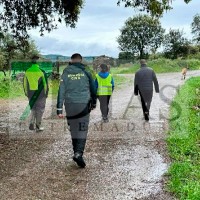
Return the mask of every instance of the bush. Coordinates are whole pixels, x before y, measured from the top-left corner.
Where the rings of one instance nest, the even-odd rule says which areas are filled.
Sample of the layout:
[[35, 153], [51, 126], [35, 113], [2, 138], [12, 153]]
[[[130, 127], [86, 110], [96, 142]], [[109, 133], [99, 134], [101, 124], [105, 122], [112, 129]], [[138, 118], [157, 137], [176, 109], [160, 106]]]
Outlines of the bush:
[[24, 95], [23, 85], [22, 82], [18, 81], [11, 81], [11, 79], [9, 78], [3, 78], [5, 79], [0, 79], [0, 85], [1, 83], [0, 92], [0, 98], [10, 98], [23, 97]]
[[189, 60], [188, 61], [188, 65], [190, 69], [195, 70], [199, 70], [200, 68], [200, 60], [196, 59], [191, 59]]
[[148, 62], [148, 64], [152, 69], [153, 67], [154, 71], [158, 73], [173, 72], [179, 71], [180, 69], [176, 62], [173, 61], [169, 59], [160, 58], [160, 59], [153, 60]]
[[188, 59], [200, 59], [200, 51], [198, 54], [190, 55], [189, 54]]

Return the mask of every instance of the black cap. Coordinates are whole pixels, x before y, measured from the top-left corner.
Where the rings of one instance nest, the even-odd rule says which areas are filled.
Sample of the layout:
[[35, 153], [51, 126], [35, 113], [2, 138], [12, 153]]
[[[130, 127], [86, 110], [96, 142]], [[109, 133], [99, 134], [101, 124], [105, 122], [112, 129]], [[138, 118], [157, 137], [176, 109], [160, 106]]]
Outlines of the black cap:
[[72, 59], [81, 59], [82, 61], [82, 57], [81, 54], [77, 53], [76, 53], [72, 55], [71, 58]]

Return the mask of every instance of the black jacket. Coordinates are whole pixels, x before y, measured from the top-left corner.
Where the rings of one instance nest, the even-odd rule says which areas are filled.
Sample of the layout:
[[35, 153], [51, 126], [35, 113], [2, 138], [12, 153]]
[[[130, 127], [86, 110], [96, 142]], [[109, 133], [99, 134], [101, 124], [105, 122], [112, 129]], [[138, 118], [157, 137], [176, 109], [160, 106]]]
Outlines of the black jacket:
[[158, 94], [159, 92], [159, 86], [157, 78], [155, 72], [150, 68], [145, 65], [142, 65], [140, 69], [136, 72], [135, 76], [134, 85], [134, 91], [135, 95], [139, 95], [138, 94], [139, 89], [141, 92], [150, 91], [154, 92], [153, 91], [153, 84], [154, 82], [155, 90]]

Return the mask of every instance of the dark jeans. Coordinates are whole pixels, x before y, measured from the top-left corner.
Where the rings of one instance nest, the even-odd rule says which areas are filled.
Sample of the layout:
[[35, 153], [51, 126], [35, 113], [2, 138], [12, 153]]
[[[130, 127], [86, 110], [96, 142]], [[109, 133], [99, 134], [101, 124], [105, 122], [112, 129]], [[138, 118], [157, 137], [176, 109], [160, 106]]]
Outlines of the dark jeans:
[[143, 112], [143, 114], [148, 113], [149, 113], [152, 99], [153, 93], [152, 91], [139, 91], [140, 97], [141, 97], [141, 101]]
[[87, 135], [88, 134], [89, 118], [90, 114], [89, 113], [89, 108], [88, 104], [81, 104], [75, 103], [77, 104], [65, 104], [65, 106], [67, 117], [67, 121], [70, 128], [70, 130], [72, 141], [73, 149], [74, 153], [79, 153], [82, 155], [83, 155], [86, 143]]
[[[42, 97], [44, 98], [39, 98], [35, 101], [34, 102], [31, 106], [30, 104], [31, 108], [31, 115], [30, 124], [35, 124], [36, 121], [36, 125], [39, 127], [41, 124], [43, 114], [45, 110], [46, 101], [46, 97]], [[30, 98], [29, 100], [29, 105], [30, 103]]]
[[100, 108], [102, 115], [102, 117], [107, 117], [109, 112], [109, 104], [111, 96], [109, 95], [105, 95], [101, 96], [98, 96], [98, 97], [100, 104]]

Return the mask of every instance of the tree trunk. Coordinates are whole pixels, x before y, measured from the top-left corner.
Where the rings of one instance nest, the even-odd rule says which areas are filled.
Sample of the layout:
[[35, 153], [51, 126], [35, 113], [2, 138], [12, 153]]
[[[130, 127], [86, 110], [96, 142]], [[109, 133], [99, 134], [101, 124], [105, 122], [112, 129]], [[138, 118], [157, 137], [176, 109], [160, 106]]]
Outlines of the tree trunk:
[[142, 48], [140, 51], [140, 59], [144, 59], [144, 58], [143, 55], [144, 57], [144, 52]]

